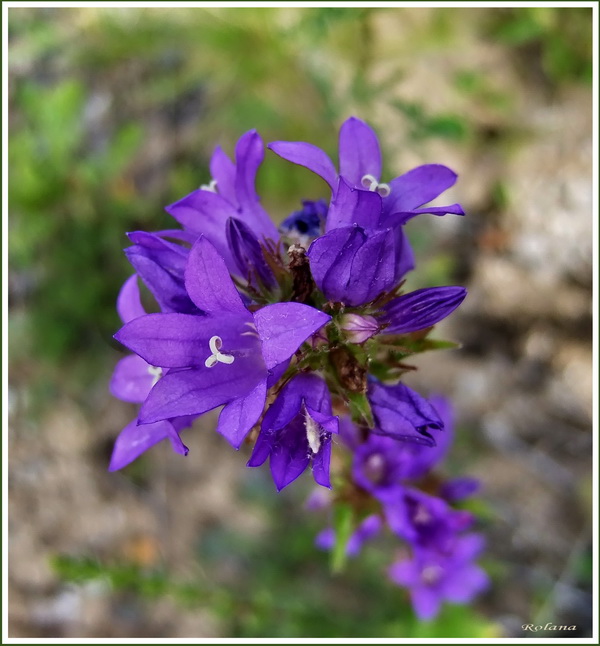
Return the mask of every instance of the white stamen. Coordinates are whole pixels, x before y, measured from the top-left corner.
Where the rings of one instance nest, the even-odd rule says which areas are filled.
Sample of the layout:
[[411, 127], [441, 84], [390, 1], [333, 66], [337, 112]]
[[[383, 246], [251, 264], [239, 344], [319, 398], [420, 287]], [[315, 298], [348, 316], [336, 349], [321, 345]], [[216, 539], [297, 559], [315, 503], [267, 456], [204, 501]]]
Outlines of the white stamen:
[[438, 565], [429, 565], [422, 569], [421, 576], [422, 581], [426, 584], [431, 585], [437, 582], [440, 578], [443, 573], [443, 569]]
[[427, 509], [422, 505], [418, 505], [415, 514], [412, 521], [416, 524], [428, 524], [431, 520], [431, 515]]
[[232, 355], [221, 353], [220, 349], [222, 346], [222, 339], [218, 336], [214, 335], [209, 341], [209, 348], [212, 354], [205, 360], [205, 365], [208, 369], [213, 367], [220, 362], [229, 365], [233, 363], [235, 359]]
[[155, 366], [149, 365], [147, 369], [147, 371], [152, 377], [153, 375], [152, 387], [155, 385], [162, 376], [163, 372], [161, 367], [157, 367]]
[[371, 191], [375, 191], [382, 197], [386, 197], [390, 195], [391, 189], [389, 185], [385, 183], [379, 183], [373, 175], [367, 174], [361, 178], [361, 186]]
[[320, 431], [320, 426], [310, 415], [307, 410], [305, 413], [305, 424], [307, 440], [311, 451], [315, 455], [320, 449], [321, 444]]
[[211, 179], [210, 183], [208, 184], [202, 184], [200, 187], [201, 190], [204, 190], [209, 191], [215, 193], [217, 192], [217, 182], [215, 179]]
[[376, 189], [376, 192], [382, 197], [386, 197], [390, 195], [391, 191], [390, 187], [388, 184], [384, 183], [379, 183]]

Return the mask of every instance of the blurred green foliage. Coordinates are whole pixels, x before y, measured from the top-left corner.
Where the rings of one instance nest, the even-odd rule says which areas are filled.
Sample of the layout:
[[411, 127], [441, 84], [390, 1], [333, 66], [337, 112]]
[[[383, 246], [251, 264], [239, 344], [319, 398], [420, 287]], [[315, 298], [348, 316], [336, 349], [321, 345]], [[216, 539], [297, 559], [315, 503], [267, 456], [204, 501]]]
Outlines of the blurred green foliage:
[[314, 538], [324, 519], [302, 510], [302, 501], [295, 491], [273, 497], [272, 485], [266, 477], [250, 479], [242, 494], [246, 504], [269, 508], [273, 522], [268, 532], [250, 536], [222, 525], [216, 525], [204, 532], [198, 547], [198, 557], [204, 575], [187, 581], [176, 580], [166, 567], [148, 568], [126, 561], [60, 556], [53, 558], [52, 567], [62, 580], [80, 584], [93, 580], [105, 581], [122, 600], [128, 593], [148, 602], [167, 596], [180, 607], [190, 609], [208, 604], [220, 621], [222, 634], [232, 638], [357, 637], [499, 637], [499, 629], [479, 614], [476, 608], [447, 605], [434, 621], [422, 623], [415, 618], [406, 592], [387, 582], [385, 570], [399, 545], [396, 541], [383, 539], [365, 547], [360, 558], [351, 560], [342, 573], [330, 576], [328, 566], [328, 554], [315, 549]]

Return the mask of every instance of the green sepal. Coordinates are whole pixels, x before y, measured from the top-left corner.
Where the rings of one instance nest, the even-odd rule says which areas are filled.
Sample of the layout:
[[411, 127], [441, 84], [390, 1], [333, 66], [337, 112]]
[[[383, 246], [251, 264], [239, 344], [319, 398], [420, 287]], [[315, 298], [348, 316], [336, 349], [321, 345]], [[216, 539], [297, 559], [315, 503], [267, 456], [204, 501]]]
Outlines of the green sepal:
[[369, 429], [374, 427], [374, 420], [372, 410], [366, 394], [364, 393], [357, 393], [346, 391], [345, 396], [347, 397], [352, 421], [357, 424], [362, 426], [366, 425]]

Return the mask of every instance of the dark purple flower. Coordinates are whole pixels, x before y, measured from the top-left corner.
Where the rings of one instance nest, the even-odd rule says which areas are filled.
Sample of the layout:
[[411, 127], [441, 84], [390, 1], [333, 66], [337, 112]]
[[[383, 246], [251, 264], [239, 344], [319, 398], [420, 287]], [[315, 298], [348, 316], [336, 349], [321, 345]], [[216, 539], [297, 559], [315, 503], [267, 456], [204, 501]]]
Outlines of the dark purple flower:
[[393, 582], [410, 590], [412, 604], [416, 614], [422, 620], [431, 620], [438, 614], [441, 603], [445, 601], [464, 604], [469, 602], [489, 586], [489, 579], [486, 573], [473, 562], [483, 549], [483, 540], [479, 534], [469, 534], [458, 538], [449, 554], [432, 551], [417, 551], [413, 559], [397, 562], [390, 567], [388, 574]]
[[383, 309], [382, 313], [377, 319], [385, 325], [384, 334], [405, 334], [423, 329], [434, 325], [452, 313], [462, 302], [466, 296], [467, 292], [466, 288], [455, 286], [445, 286], [420, 289], [403, 295], [390, 301]]
[[341, 126], [339, 136], [339, 175], [333, 163], [326, 153], [316, 146], [303, 142], [291, 142], [279, 141], [270, 143], [268, 147], [282, 158], [305, 167], [322, 177], [330, 186], [333, 193], [337, 190], [339, 176], [344, 177], [353, 187], [376, 194], [384, 199], [383, 212], [388, 216], [395, 216], [388, 222], [382, 224], [382, 228], [402, 224], [412, 217], [421, 213], [432, 213], [439, 216], [448, 213], [463, 215], [464, 211], [457, 203], [449, 206], [419, 208], [436, 198], [456, 182], [457, 175], [447, 167], [437, 164], [424, 165], [414, 169], [386, 184], [380, 182], [381, 172], [381, 153], [377, 135], [366, 123], [354, 117], [350, 117]]
[[303, 246], [307, 246], [312, 240], [320, 235], [323, 231], [328, 208], [326, 203], [322, 198], [316, 201], [304, 200], [302, 209], [294, 212], [283, 221], [279, 227], [279, 231], [294, 242]]
[[254, 129], [243, 135], [238, 141], [235, 150], [235, 165], [218, 146], [214, 153], [210, 165], [211, 173], [214, 180], [209, 186], [202, 187], [176, 202], [166, 207], [166, 211], [191, 232], [204, 235], [215, 247], [224, 260], [232, 273], [237, 273], [237, 264], [233, 257], [227, 240], [226, 225], [229, 218], [235, 218], [244, 222], [253, 232], [259, 242], [265, 239], [278, 240], [279, 236], [276, 228], [261, 205], [255, 190], [255, 176], [264, 156], [264, 148], [262, 140]]
[[371, 432], [391, 437], [397, 440], [406, 440], [430, 446], [435, 446], [436, 442], [429, 431], [439, 431], [444, 428], [444, 424], [438, 413], [430, 403], [403, 383], [395, 385], [385, 385], [374, 379], [369, 379], [368, 396], [375, 420], [375, 427]]
[[[346, 545], [346, 552], [347, 556], [352, 557], [358, 556], [365, 542], [373, 538], [380, 533], [383, 525], [381, 515], [373, 514], [364, 519], [352, 533], [349, 538]], [[318, 548], [325, 550], [332, 550], [335, 545], [335, 532], [333, 528], [326, 528], [319, 533], [315, 539], [315, 543]]]
[[191, 249], [185, 275], [185, 287], [192, 301], [205, 315], [170, 313], [151, 314], [131, 320], [114, 337], [152, 365], [171, 369], [153, 388], [142, 407], [139, 417], [140, 423], [145, 424], [187, 415], [198, 415], [224, 404], [216, 429], [237, 449], [263, 411], [269, 378], [293, 355], [302, 343], [330, 320], [329, 316], [306, 305], [298, 303], [279, 303], [264, 307], [253, 314], [246, 309], [229, 275], [224, 261], [209, 241], [201, 236]]
[[[126, 425], [117, 438], [110, 461], [109, 470], [113, 471], [124, 467], [156, 443], [169, 437], [174, 451], [185, 456], [189, 449], [182, 443], [178, 432], [192, 423], [194, 417], [180, 417], [170, 420], [164, 420], [150, 425], [138, 426], [137, 418]], [[162, 368], [149, 364], [137, 355], [128, 355], [117, 363], [110, 384], [111, 394], [122, 400], [135, 403], [143, 403], [153, 387], [162, 375]], [[137, 280], [137, 276], [133, 275], [123, 285], [117, 299], [117, 311], [123, 322], [127, 323], [146, 314], [141, 302]]]
[[274, 403], [267, 409], [261, 426], [261, 430], [248, 465], [252, 467], [261, 466], [269, 456], [272, 476], [278, 492], [302, 474], [311, 462], [314, 480], [321, 485], [330, 488], [329, 471], [332, 433], [338, 433], [338, 418], [332, 415], [330, 395], [327, 385], [321, 378], [314, 374], [301, 373], [288, 382], [282, 389]]
[[316, 239], [311, 245], [307, 253], [313, 277], [317, 286], [329, 300], [352, 306], [362, 305], [371, 301], [381, 294], [395, 287], [401, 278], [404, 269], [400, 260], [404, 246], [404, 236], [400, 228], [375, 232], [369, 235], [359, 226], [337, 228]]

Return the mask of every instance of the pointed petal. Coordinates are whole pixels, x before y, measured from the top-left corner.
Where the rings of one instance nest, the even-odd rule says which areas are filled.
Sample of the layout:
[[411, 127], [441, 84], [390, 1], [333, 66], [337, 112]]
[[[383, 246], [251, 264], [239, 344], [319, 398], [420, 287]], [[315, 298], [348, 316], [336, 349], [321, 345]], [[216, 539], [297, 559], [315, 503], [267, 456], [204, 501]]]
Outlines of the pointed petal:
[[191, 249], [185, 275], [185, 285], [190, 298], [200, 309], [210, 313], [217, 312], [229, 312], [244, 315], [248, 313], [230, 276], [224, 260], [217, 252], [215, 248], [205, 237], [201, 236]]
[[254, 319], [262, 344], [262, 352], [267, 368], [271, 369], [292, 356], [304, 341], [331, 320], [330, 316], [307, 305], [291, 302], [289, 303], [279, 303], [263, 307], [254, 314]]
[[337, 174], [334, 164], [326, 153], [316, 146], [303, 142], [276, 141], [269, 144], [267, 147], [284, 159], [307, 168], [319, 176], [327, 182], [333, 191], [335, 190]]
[[137, 276], [135, 273], [126, 280], [121, 289], [117, 298], [117, 311], [123, 323], [126, 323], [133, 319], [146, 314], [141, 302]]
[[466, 296], [467, 292], [465, 288], [457, 286], [444, 286], [416, 290], [392, 300], [385, 307], [381, 320], [389, 325], [383, 333], [388, 334], [405, 334], [426, 328], [434, 325], [448, 316], [460, 305]]
[[463, 216], [465, 213], [460, 203], [447, 206], [437, 206], [425, 207], [408, 211], [395, 212], [385, 216], [384, 220], [387, 226], [395, 226], [402, 225], [411, 219], [421, 214], [432, 214], [438, 216], [442, 216], [447, 214], [451, 214]]
[[264, 158], [264, 147], [262, 139], [256, 130], [251, 130], [244, 134], [237, 142], [235, 150], [236, 168], [235, 185], [238, 201], [241, 206], [248, 203], [255, 202], [259, 199], [255, 189], [255, 180], [258, 169]]
[[262, 380], [246, 395], [232, 401], [224, 407], [219, 417], [217, 428], [217, 432], [224, 436], [233, 447], [238, 449], [249, 432], [258, 421], [262, 413], [265, 404], [266, 396], [266, 380]]
[[115, 443], [108, 470], [115, 471], [126, 466], [155, 444], [164, 439], [176, 437], [177, 452], [187, 455], [187, 448], [181, 442], [177, 433], [170, 422], [164, 421], [146, 425], [137, 425], [137, 420], [133, 420], [122, 430]]
[[416, 615], [422, 620], [427, 621], [432, 619], [438, 614], [441, 603], [441, 600], [437, 591], [427, 586], [422, 585], [411, 588], [411, 600]]
[[251, 361], [261, 365], [260, 343], [247, 324], [252, 319], [234, 317], [226, 312], [211, 316], [201, 316], [173, 313], [161, 314], [149, 314], [131, 321], [115, 334], [114, 338], [147, 361], [151, 365], [166, 368], [175, 368], [193, 366], [205, 366], [205, 362], [213, 353], [210, 347], [210, 339], [214, 336], [220, 337], [222, 344], [221, 351], [236, 358], [229, 368], [234, 370], [238, 365]]
[[381, 173], [381, 152], [377, 136], [371, 127], [361, 120], [355, 117], [350, 117], [341, 126], [339, 136], [339, 162], [340, 174], [354, 184], [360, 187], [362, 176], [369, 174], [379, 180]]
[[490, 582], [488, 575], [479, 567], [475, 565], [470, 564], [462, 567], [456, 570], [446, 577], [440, 587], [443, 595], [450, 602], [463, 604], [468, 603], [478, 594], [482, 592], [489, 586]]
[[235, 182], [236, 170], [235, 165], [221, 147], [217, 146], [214, 151], [210, 163], [210, 167], [211, 177], [216, 180], [218, 193], [237, 207], [237, 200], [235, 192]]
[[234, 372], [226, 370], [229, 366], [224, 367], [220, 365], [212, 369], [199, 368], [170, 372], [160, 379], [147, 398], [140, 411], [139, 419], [142, 424], [184, 415], [199, 415], [239, 397], [244, 397], [254, 388], [264, 375], [257, 371], [245, 370]]
[[142, 403], [146, 398], [151, 389], [154, 384], [155, 378], [148, 370], [151, 366], [139, 356], [135, 355], [128, 355], [119, 361], [115, 367], [109, 386], [111, 394], [121, 400], [136, 403]]
[[326, 231], [356, 224], [367, 230], [378, 229], [382, 209], [382, 197], [375, 192], [356, 188], [343, 177], [340, 178], [328, 212], [326, 223]]
[[330, 471], [331, 449], [331, 438], [329, 440], [321, 443], [320, 450], [313, 456], [312, 465], [312, 469], [313, 477], [316, 483], [324, 487], [331, 489]]
[[413, 210], [433, 200], [446, 190], [454, 185], [457, 179], [457, 174], [445, 166], [438, 164], [430, 164], [420, 166], [392, 180], [389, 184], [391, 192], [385, 203], [386, 213], [394, 213]]
[[238, 219], [230, 218], [227, 222], [226, 228], [228, 244], [240, 275], [255, 287], [260, 283], [271, 288], [275, 283], [273, 273], [265, 260], [260, 244], [248, 226]]

